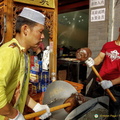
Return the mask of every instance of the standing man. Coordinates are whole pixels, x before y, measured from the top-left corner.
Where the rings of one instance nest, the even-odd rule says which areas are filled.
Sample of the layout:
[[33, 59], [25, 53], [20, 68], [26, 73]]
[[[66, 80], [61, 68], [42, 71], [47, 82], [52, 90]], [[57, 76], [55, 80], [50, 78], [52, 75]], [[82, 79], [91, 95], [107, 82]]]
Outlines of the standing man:
[[36, 112], [43, 110], [46, 110], [47, 112], [41, 116], [40, 115], [40, 119], [45, 119], [51, 115], [49, 107], [46, 105], [42, 105], [33, 100], [28, 94], [29, 74], [30, 69], [30, 65], [28, 51], [31, 48], [37, 47], [42, 39], [44, 38], [44, 33], [43, 35], [44, 28], [45, 16], [41, 13], [37, 11], [30, 8], [25, 7], [19, 15], [16, 22], [16, 36], [10, 41], [4, 44], [0, 47], [0, 120], [8, 120], [6, 119], [13, 120], [25, 120], [23, 115], [22, 114], [24, 110], [25, 104]]
[[118, 39], [110, 42], [108, 42], [105, 44], [104, 44], [102, 49], [98, 56], [93, 60], [92, 58], [87, 58], [89, 59], [84, 62], [90, 67], [94, 65], [99, 65], [103, 60], [103, 63], [99, 73], [103, 80], [100, 84], [101, 85], [103, 89], [108, 89], [109, 87], [111, 91], [115, 97], [117, 101], [118, 102], [113, 102], [110, 98], [109, 103], [109, 116], [108, 120], [120, 120], [120, 27], [119, 30], [119, 34]]

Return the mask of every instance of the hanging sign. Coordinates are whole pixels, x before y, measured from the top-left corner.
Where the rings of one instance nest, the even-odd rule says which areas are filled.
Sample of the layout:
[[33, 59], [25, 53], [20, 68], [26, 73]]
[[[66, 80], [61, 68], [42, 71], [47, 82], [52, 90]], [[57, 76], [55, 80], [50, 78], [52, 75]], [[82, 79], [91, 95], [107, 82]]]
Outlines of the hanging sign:
[[90, 8], [96, 7], [100, 7], [105, 5], [105, 0], [90, 0]]
[[24, 3], [33, 5], [46, 7], [51, 8], [55, 8], [55, 0], [13, 0], [16, 2]]
[[104, 8], [99, 8], [101, 9], [97, 9], [91, 10], [91, 22], [100, 21], [105, 21], [105, 13], [106, 9]]

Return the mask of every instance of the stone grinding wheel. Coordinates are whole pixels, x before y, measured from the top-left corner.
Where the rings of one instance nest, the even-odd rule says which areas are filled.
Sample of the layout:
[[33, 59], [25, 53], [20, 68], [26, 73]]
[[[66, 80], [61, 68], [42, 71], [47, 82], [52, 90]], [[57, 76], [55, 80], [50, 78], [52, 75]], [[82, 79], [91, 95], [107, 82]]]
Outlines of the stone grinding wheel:
[[70, 112], [78, 106], [81, 104], [79, 103], [85, 102], [85, 100], [81, 94], [78, 94], [76, 89], [70, 84], [66, 82], [59, 80], [57, 81], [56, 81], [48, 85], [47, 91], [45, 92], [43, 100], [43, 104], [48, 104], [48, 105], [51, 109], [52, 107], [60, 105], [66, 103], [71, 103], [71, 106], [67, 107], [63, 109], [62, 109], [52, 112], [52, 116], [49, 118], [53, 119], [51, 118], [58, 120], [64, 120], [65, 118], [69, 113]]
[[[52, 107], [60, 105], [64, 103], [66, 99], [70, 97], [71, 95], [72, 94], [77, 92], [77, 90], [70, 84], [64, 81], [60, 80], [53, 82], [52, 83], [48, 85], [46, 92], [44, 93], [43, 104], [48, 104], [48, 105], [51, 109]], [[65, 109], [61, 109], [53, 112], [52, 113], [51, 119], [52, 118], [59, 120], [64, 120], [64, 119], [68, 114], [68, 113]]]
[[56, 101], [61, 100], [65, 100], [71, 96], [71, 94], [78, 92], [77, 91], [72, 85], [64, 81], [60, 80], [53, 82], [52, 83], [48, 85], [46, 92], [44, 93], [43, 104], [50, 104]]
[[76, 58], [81, 61], [85, 61], [86, 60], [90, 57], [91, 57], [92, 53], [90, 49], [86, 47], [84, 48], [78, 49], [76, 52]]

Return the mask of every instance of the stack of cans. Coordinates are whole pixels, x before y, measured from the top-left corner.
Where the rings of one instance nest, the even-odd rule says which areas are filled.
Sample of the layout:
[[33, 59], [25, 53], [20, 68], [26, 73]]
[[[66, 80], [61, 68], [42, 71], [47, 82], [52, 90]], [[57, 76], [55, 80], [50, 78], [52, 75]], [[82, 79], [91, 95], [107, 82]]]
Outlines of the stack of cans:
[[32, 64], [31, 62], [30, 75], [30, 83], [32, 83], [32, 87], [30, 88], [33, 89], [29, 91], [32, 91], [32, 94], [40, 93], [41, 92], [45, 92], [47, 88], [47, 87], [51, 82], [49, 75], [49, 71], [47, 69], [47, 71], [42, 69], [42, 61], [39, 61], [37, 57], [38, 56], [31, 56], [31, 60]]

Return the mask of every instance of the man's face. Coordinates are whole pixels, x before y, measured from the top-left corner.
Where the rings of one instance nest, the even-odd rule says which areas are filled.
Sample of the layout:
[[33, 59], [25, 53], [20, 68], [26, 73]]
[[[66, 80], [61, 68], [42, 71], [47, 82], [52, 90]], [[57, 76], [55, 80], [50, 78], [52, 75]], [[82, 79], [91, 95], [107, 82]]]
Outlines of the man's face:
[[42, 40], [43, 38], [44, 40], [44, 35], [43, 30], [44, 32], [44, 26], [40, 24], [36, 24], [36, 26], [34, 26], [34, 27], [29, 29], [28, 31], [27, 38], [27, 42], [30, 48], [31, 47], [33, 48], [36, 47], [34, 48], [38, 47], [38, 46]]

